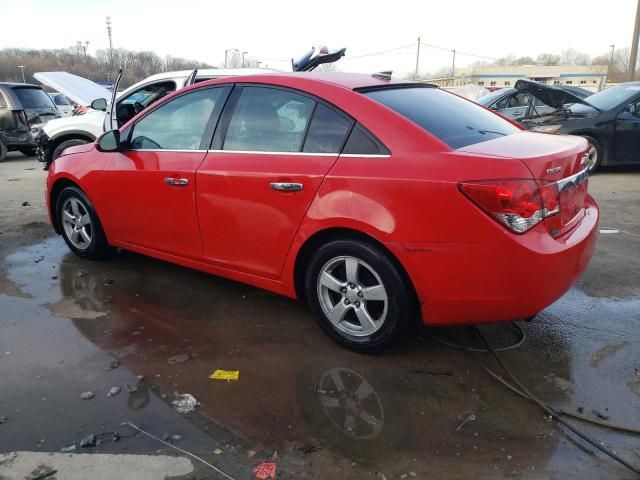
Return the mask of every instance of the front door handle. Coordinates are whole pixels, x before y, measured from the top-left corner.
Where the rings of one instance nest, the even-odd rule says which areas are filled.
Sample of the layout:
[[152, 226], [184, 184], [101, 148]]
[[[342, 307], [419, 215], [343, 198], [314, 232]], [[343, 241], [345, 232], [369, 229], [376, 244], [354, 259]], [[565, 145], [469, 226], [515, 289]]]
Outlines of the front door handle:
[[185, 178], [173, 177], [168, 177], [164, 179], [164, 181], [167, 185], [178, 187], [180, 187], [188, 185], [189, 181], [189, 180]]
[[275, 182], [272, 183], [270, 183], [270, 188], [274, 190], [288, 192], [295, 192], [300, 191], [304, 188], [302, 183]]

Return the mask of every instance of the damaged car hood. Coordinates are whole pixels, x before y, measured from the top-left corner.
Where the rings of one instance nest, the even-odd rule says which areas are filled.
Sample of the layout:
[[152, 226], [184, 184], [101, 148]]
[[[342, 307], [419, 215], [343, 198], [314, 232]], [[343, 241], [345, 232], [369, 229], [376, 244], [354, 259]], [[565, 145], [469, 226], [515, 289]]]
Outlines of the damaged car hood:
[[63, 94], [74, 102], [84, 106], [89, 106], [93, 100], [100, 98], [104, 98], [108, 103], [111, 98], [111, 92], [98, 84], [83, 77], [78, 76], [62, 71], [57, 72], [38, 72], [33, 75], [40, 82]]
[[522, 92], [529, 93], [536, 97], [544, 103], [558, 110], [562, 110], [564, 105], [578, 103], [591, 106], [588, 102], [582, 99], [569, 91], [557, 87], [528, 80], [520, 79], [515, 84], [515, 89]]

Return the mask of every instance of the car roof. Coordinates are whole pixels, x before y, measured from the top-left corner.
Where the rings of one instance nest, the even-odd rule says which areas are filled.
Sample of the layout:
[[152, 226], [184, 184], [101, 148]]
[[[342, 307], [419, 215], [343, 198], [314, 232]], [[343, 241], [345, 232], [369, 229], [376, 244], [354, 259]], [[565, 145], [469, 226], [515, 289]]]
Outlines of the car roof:
[[36, 88], [41, 89], [41, 87], [37, 85], [25, 83], [9, 82], [0, 82], [0, 86], [4, 87], [13, 88], [18, 87], [23, 88], [21, 87], [32, 88]]
[[[248, 68], [226, 69], [208, 68], [210, 69], [198, 69], [197, 77], [220, 77], [244, 75], [251, 75], [276, 72], [276, 70], [261, 68]], [[189, 77], [193, 70], [181, 70], [179, 71], [171, 71], [158, 73], [145, 78], [142, 82], [146, 83], [151, 81], [176, 78], [177, 77]]]
[[[254, 80], [271, 81], [277, 82], [280, 79], [286, 79], [297, 78], [309, 80], [320, 83], [331, 84], [343, 87], [352, 90], [375, 87], [396, 86], [403, 86], [409, 84], [414, 84], [417, 86], [422, 86], [427, 84], [400, 79], [389, 79], [367, 74], [335, 72], [286, 72], [282, 73], [270, 73], [268, 74], [235, 76], [229, 80], [236, 82], [250, 81]], [[197, 83], [200, 85], [220, 83], [220, 79], [213, 79], [209, 81]]]

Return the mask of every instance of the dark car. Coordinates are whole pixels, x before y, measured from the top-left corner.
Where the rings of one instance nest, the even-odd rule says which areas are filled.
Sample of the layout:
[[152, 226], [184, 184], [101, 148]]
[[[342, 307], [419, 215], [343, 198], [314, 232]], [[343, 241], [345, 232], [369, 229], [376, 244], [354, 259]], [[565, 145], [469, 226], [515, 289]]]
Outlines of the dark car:
[[19, 151], [27, 155], [34, 155], [36, 145], [29, 130], [33, 125], [45, 123], [51, 119], [59, 117], [59, 113], [54, 103], [41, 87], [35, 85], [20, 83], [0, 83], [0, 161], [4, 160], [8, 151]]
[[[529, 92], [520, 91], [515, 88], [502, 88], [477, 99], [476, 102], [490, 109], [498, 112], [505, 117], [518, 121], [545, 114], [555, 111], [555, 108], [546, 104], [540, 99], [536, 97]], [[561, 89], [583, 99], [594, 93], [582, 88], [569, 86], [562, 86]]]
[[617, 165], [635, 163], [640, 163], [640, 82], [629, 82], [605, 89], [584, 99], [571, 98], [573, 102], [569, 107], [562, 90], [555, 87], [519, 80], [515, 86], [518, 91], [530, 93], [554, 106], [555, 110], [548, 114], [526, 120], [522, 122], [525, 127], [537, 132], [580, 135], [588, 140], [594, 147], [590, 166], [592, 170], [601, 165]]

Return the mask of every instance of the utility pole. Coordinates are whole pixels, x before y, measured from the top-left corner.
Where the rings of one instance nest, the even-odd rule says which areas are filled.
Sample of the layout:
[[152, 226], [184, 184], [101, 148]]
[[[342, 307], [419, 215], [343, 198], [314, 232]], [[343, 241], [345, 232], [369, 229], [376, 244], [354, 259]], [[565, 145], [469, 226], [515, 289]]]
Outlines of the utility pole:
[[636, 12], [634, 31], [633, 35], [631, 51], [631, 56], [629, 64], [629, 81], [634, 81], [636, 63], [638, 51], [638, 43], [640, 31], [640, 0], [638, 0]]
[[451, 51], [453, 52], [452, 69], [452, 75], [451, 73], [452, 79], [452, 85], [456, 84], [455, 83], [455, 64], [456, 50], [454, 49]]
[[245, 66], [245, 54], [249, 53], [245, 51], [240, 52], [242, 53], [242, 68], [246, 67]]
[[113, 58], [112, 37], [111, 17], [107, 15], [106, 19], [106, 23], [109, 40], [110, 65], [110, 70], [113, 70]]
[[25, 75], [24, 72], [25, 66], [23, 65], [18, 65], [17, 68], [21, 69], [22, 76], [23, 82], [24, 83], [26, 83]]
[[613, 67], [613, 61], [615, 48], [615, 44], [611, 44], [610, 46], [611, 50], [610, 58], [606, 75], [605, 74], [604, 84], [601, 84], [600, 89], [605, 88]]
[[416, 80], [418, 78], [419, 70], [419, 65], [420, 49], [421, 37], [418, 37], [417, 40], [417, 48], [416, 59], [415, 76]]

